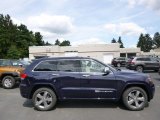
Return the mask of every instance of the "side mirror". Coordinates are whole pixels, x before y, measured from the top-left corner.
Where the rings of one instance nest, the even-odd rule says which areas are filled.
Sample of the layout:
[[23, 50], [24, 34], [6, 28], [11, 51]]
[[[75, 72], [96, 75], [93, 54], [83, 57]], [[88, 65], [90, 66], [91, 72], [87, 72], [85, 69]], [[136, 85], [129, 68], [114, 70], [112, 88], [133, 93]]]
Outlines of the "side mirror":
[[107, 67], [105, 67], [104, 70], [105, 75], [108, 75], [110, 73], [110, 69]]

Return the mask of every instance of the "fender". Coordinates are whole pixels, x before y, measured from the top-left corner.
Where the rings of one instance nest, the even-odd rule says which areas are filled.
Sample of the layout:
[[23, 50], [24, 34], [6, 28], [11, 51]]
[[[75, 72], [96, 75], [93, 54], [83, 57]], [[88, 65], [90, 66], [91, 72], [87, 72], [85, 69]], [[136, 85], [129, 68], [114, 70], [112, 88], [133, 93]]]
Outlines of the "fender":
[[55, 94], [56, 94], [58, 99], [60, 99], [60, 97], [57, 90], [56, 90], [55, 86], [51, 83], [37, 83], [39, 84], [35, 84], [31, 87], [29, 99], [31, 99], [35, 90], [39, 89], [37, 88], [45, 87], [49, 87], [54, 90]]
[[124, 85], [122, 89], [121, 87], [121, 91], [120, 89], [118, 96], [119, 94], [118, 99], [119, 100], [120, 100], [122, 95], [126, 88], [133, 86], [134, 87], [135, 86], [139, 87], [138, 86], [143, 88], [146, 92], [150, 100], [150, 94], [147, 88], [148, 88], [148, 85], [146, 83], [142, 82], [141, 83], [139, 82], [133, 81], [135, 82], [131, 82], [123, 83]]
[[3, 76], [10, 75], [14, 77], [19, 77], [20, 75], [16, 72], [5, 72], [1, 73], [0, 80]]

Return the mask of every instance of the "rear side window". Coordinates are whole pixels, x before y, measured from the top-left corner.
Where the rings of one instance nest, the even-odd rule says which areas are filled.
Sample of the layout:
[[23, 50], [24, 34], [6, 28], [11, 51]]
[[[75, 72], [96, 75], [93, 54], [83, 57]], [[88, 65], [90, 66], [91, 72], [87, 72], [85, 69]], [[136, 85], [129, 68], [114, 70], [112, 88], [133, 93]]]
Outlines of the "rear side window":
[[151, 59], [149, 58], [138, 58], [135, 60], [140, 61], [151, 61]]
[[12, 61], [12, 65], [14, 66], [18, 66], [22, 65], [22, 63], [18, 61], [14, 61], [16, 60]]
[[117, 60], [125, 60], [125, 58], [117, 58]]
[[11, 66], [11, 64], [10, 60], [0, 60], [0, 66]]
[[34, 70], [35, 71], [57, 71], [57, 61], [44, 61], [40, 63]]
[[81, 67], [80, 60], [60, 60], [58, 63], [57, 69], [59, 70], [57, 71], [61, 71], [72, 72], [81, 72]]
[[144, 61], [151, 61], [151, 59], [149, 58], [144, 58]]
[[144, 61], [144, 58], [137, 58], [136, 61]]

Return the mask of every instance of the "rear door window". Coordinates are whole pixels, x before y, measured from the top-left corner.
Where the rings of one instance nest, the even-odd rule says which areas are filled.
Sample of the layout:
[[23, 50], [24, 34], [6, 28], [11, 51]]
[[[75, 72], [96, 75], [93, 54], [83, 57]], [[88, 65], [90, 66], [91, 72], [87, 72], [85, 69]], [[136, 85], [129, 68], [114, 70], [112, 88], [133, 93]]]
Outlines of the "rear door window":
[[57, 71], [57, 61], [44, 61], [40, 63], [34, 70], [35, 71]]
[[136, 61], [144, 61], [144, 58], [137, 58]]
[[80, 60], [61, 60], [59, 61], [58, 62], [58, 66], [57, 67], [58, 71], [72, 72], [81, 72], [81, 67]]
[[149, 58], [144, 58], [144, 61], [151, 61], [151, 59]]

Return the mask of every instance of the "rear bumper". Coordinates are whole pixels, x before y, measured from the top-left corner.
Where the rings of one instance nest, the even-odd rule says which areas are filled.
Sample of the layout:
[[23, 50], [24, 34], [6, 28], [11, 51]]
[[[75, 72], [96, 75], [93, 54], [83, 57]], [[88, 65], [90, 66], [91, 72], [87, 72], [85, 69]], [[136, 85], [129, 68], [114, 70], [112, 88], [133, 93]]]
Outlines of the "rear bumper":
[[25, 98], [30, 99], [31, 94], [30, 96], [31, 91], [31, 87], [29, 85], [21, 83], [19, 87], [20, 88], [20, 92], [21, 96]]

